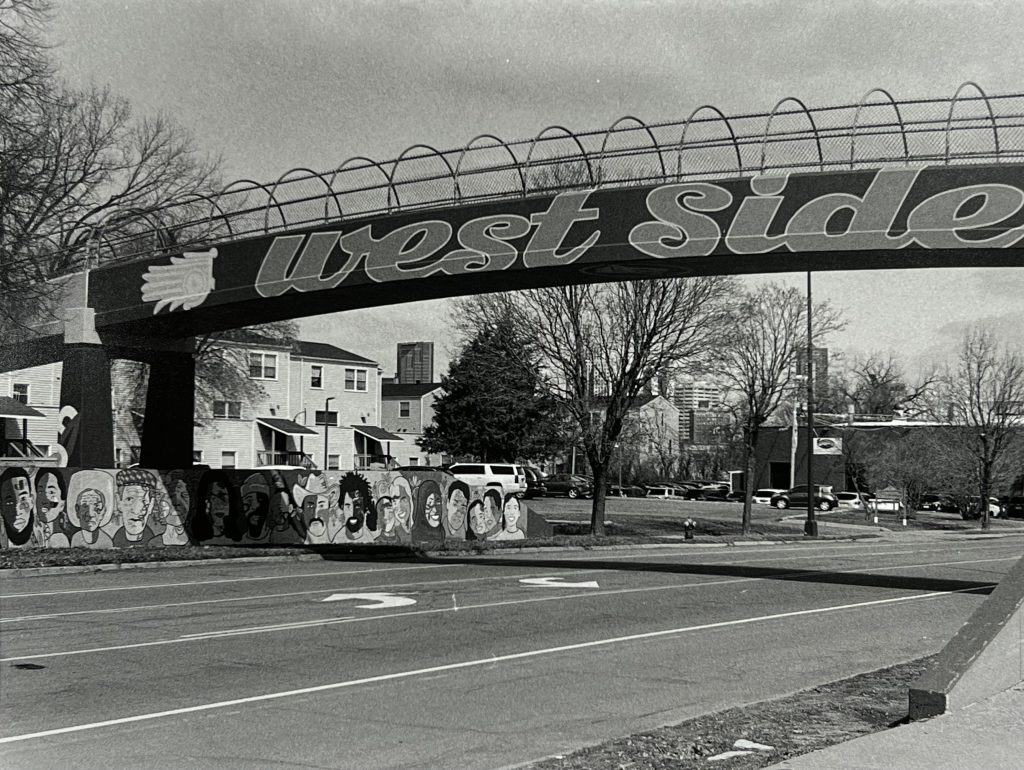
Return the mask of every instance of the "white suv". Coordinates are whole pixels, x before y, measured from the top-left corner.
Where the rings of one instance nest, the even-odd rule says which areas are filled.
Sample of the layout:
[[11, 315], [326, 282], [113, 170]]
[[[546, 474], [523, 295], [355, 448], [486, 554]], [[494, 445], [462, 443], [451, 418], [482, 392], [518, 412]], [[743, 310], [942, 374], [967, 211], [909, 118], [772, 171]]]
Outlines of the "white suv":
[[525, 471], [521, 465], [504, 463], [455, 463], [446, 469], [457, 478], [471, 485], [489, 487], [500, 487], [505, 495], [511, 493], [521, 496], [526, 494], [527, 488], [527, 481]]

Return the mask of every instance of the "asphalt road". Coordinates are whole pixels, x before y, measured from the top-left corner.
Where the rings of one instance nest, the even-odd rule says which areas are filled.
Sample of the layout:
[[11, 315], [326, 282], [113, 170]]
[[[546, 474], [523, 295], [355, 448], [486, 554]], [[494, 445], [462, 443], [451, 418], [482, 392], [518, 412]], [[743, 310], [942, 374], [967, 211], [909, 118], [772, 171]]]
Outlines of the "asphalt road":
[[601, 552], [529, 552], [486, 559], [221, 562], [211, 565], [4, 579], [0, 602], [0, 764], [5, 768], [493, 768], [514, 765], [603, 740], [912, 659], [940, 649], [1024, 551], [1024, 537], [936, 534], [898, 540], [711, 547], [686, 544]]

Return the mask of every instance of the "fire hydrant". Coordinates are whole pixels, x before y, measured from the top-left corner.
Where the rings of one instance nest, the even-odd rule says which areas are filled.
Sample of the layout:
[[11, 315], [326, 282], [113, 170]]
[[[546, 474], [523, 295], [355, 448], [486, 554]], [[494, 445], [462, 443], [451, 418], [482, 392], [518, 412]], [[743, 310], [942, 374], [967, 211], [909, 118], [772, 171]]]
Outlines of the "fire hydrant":
[[688, 518], [683, 522], [684, 532], [684, 540], [694, 540], [694, 530], [697, 523], [692, 519]]

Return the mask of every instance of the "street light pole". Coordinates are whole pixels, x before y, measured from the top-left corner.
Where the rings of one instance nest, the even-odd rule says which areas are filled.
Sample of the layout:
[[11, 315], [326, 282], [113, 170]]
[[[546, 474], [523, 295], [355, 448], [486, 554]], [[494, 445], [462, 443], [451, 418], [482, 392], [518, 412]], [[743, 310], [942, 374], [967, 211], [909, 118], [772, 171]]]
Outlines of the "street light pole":
[[325, 401], [324, 420], [324, 458], [323, 469], [325, 472], [328, 468], [328, 449], [329, 445], [328, 441], [330, 421], [329, 414], [329, 405], [332, 400], [334, 400], [334, 397], [327, 397]]
[[807, 398], [806, 455], [808, 496], [807, 511], [807, 518], [805, 524], [805, 536], [817, 537], [818, 533], [818, 527], [815, 517], [815, 502], [813, 476], [813, 432], [814, 414], [813, 369], [812, 356], [813, 352], [812, 335], [812, 272], [807, 270], [807, 349], [806, 356]]

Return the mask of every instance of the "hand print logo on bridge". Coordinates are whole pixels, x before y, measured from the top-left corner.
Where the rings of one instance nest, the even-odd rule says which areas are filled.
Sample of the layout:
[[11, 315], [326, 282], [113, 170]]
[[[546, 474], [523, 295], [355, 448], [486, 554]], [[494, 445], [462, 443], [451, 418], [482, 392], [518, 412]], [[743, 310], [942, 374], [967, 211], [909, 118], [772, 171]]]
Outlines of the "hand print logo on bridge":
[[143, 275], [142, 299], [146, 302], [157, 301], [152, 314], [156, 315], [166, 307], [170, 312], [179, 309], [189, 310], [202, 304], [215, 287], [213, 275], [213, 259], [217, 257], [218, 252], [216, 248], [212, 248], [205, 252], [184, 252], [181, 257], [172, 257], [170, 265], [151, 266]]

